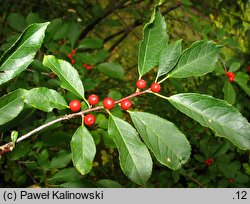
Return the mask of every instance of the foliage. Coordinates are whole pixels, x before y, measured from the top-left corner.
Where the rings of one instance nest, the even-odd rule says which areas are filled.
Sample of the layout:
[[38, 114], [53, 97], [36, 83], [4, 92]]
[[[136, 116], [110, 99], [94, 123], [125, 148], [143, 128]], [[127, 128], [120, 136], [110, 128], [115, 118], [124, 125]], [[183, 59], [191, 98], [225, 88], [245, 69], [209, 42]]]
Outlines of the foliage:
[[[232, 17], [207, 10], [207, 14], [200, 13], [202, 6], [212, 8], [211, 4], [205, 5], [196, 0], [186, 0], [175, 3], [161, 1], [156, 5], [151, 5], [152, 1], [118, 1], [114, 4], [110, 1], [103, 1], [99, 4], [93, 4], [88, 1], [64, 3], [63, 8], [68, 7], [68, 13], [55, 3], [49, 3], [49, 8], [58, 7], [57, 13], [65, 13], [66, 18], [58, 18], [52, 12], [45, 18], [47, 1], [41, 1], [42, 9], [39, 14], [26, 11], [25, 18], [15, 4], [1, 19], [2, 30], [0, 34], [4, 39], [0, 48], [0, 81], [1, 87], [0, 110], [0, 129], [2, 133], [0, 167], [0, 186], [24, 186], [33, 185], [47, 187], [134, 187], [141, 185], [147, 187], [248, 187], [250, 172], [249, 154], [250, 146], [250, 125], [248, 121], [250, 108], [248, 103], [250, 90], [248, 84], [249, 78], [245, 66], [249, 63], [244, 58], [248, 59], [245, 51], [249, 49], [249, 45], [240, 43], [247, 35], [240, 35], [240, 39], [233, 38], [230, 34], [247, 30], [244, 22], [250, 20], [245, 14], [249, 13], [248, 2], [240, 1], [230, 10]], [[133, 110], [124, 111], [117, 105], [110, 111], [103, 109], [101, 102], [95, 107], [90, 106], [86, 97], [93, 93], [98, 94], [100, 98], [111, 97], [119, 104], [125, 96], [133, 101]], [[155, 93], [148, 89], [134, 92], [137, 78], [144, 78], [150, 85], [154, 82], [160, 83], [162, 88], [160, 93]], [[66, 105], [73, 99], [82, 100], [82, 111], [72, 114]], [[84, 113], [92, 112], [96, 117], [96, 124], [87, 128], [83, 123]], [[142, 30], [141, 43], [137, 42], [131, 33], [133, 29]], [[216, 11], [229, 9], [224, 1], [216, 1]], [[235, 72], [235, 80], [231, 84], [225, 75], [228, 71]], [[221, 25], [229, 18], [234, 24], [227, 30]], [[139, 27], [150, 16], [149, 7], [153, 7], [150, 20], [143, 28]], [[241, 21], [235, 17], [239, 9], [244, 14]], [[138, 50], [138, 70], [130, 68], [136, 63]], [[183, 23], [190, 31], [183, 34]], [[130, 23], [124, 20], [128, 18], [136, 19]], [[2, 8], [10, 8], [6, 1]], [[116, 15], [116, 10], [121, 10], [123, 14]], [[188, 12], [195, 9], [199, 12]], [[190, 22], [182, 21], [189, 18]], [[209, 16], [210, 22], [204, 15]], [[207, 158], [212, 162], [206, 163]]]

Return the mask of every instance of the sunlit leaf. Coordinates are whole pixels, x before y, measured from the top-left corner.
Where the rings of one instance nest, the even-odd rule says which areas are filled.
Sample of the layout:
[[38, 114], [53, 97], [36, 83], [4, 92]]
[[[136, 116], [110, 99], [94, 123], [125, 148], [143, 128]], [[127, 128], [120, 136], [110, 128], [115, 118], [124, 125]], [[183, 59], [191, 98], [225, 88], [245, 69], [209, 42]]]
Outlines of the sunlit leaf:
[[40, 48], [44, 38], [45, 32], [46, 29], [49, 23], [42, 23], [38, 24], [33, 24], [29, 26], [25, 30], [18, 39], [2, 56], [0, 60], [0, 85], [7, 82], [13, 78], [18, 75], [28, 67], [33, 60], [34, 57], [39, 48]]
[[81, 80], [79, 75], [77, 71], [69, 62], [62, 60], [58, 59], [54, 56], [50, 55], [45, 55], [43, 61], [43, 65], [46, 66], [52, 70], [58, 76], [61, 81], [61, 85], [63, 89], [64, 88], [70, 91], [81, 98], [84, 98], [84, 88]]
[[39, 87], [30, 90], [26, 92], [27, 93], [23, 96], [24, 102], [33, 107], [41, 110], [47, 112], [49, 112], [53, 110], [53, 108], [59, 109], [61, 109], [59, 110], [68, 108], [68, 106], [65, 100], [59, 93], [52, 89], [50, 89], [43, 87]]

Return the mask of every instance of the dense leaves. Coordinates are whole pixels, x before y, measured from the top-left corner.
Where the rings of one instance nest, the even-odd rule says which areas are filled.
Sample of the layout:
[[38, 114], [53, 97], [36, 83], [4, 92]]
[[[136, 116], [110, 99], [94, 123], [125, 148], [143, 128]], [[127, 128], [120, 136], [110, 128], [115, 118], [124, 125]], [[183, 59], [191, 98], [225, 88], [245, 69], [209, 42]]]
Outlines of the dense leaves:
[[173, 104], [179, 110], [195, 120], [196, 120], [202, 125], [210, 128], [215, 131], [216, 136], [224, 137], [231, 141], [235, 145], [244, 150], [250, 150], [250, 125], [247, 121], [239, 112], [239, 111], [224, 101], [222, 100], [216, 99], [210, 96], [201, 94], [191, 93], [183, 93], [174, 95], [168, 98], [169, 102]]
[[[35, 2], [21, 2], [3, 1], [0, 9], [3, 14], [0, 18], [0, 55], [4, 54], [0, 59], [0, 93], [0, 133], [0, 187], [140, 187], [249, 187], [250, 168], [248, 151], [238, 151], [238, 146], [244, 150], [249, 150], [249, 123], [242, 115], [249, 119], [249, 76], [250, 71], [249, 50], [249, 10], [248, 1], [219, 0], [211, 1], [192, 0], [148, 1], [100, 1], [85, 1], [73, 0], [59, 4], [55, 1], [39, 1], [39, 10]], [[137, 111], [127, 112], [121, 102], [116, 102], [114, 107], [110, 112], [103, 109], [102, 102], [107, 96], [119, 101], [131, 94], [129, 98], [134, 105], [130, 108]], [[74, 98], [82, 102], [81, 107], [82, 112], [72, 113], [67, 107]], [[85, 95], [97, 94], [101, 101], [93, 107], [88, 106]], [[151, 95], [147, 89], [156, 81], [162, 82], [159, 94]], [[85, 116], [90, 113], [96, 116], [96, 123], [87, 127], [83, 126]], [[138, 66], [139, 77], [147, 82], [147, 86], [136, 89], [137, 71]], [[9, 144], [11, 140], [14, 144], [12, 149], [4, 149], [2, 145]], [[158, 96], [169, 100], [179, 111]], [[179, 93], [194, 92], [207, 94], [180, 94]], [[232, 73], [233, 78], [228, 78], [228, 72]], [[181, 111], [195, 120], [188, 119]], [[48, 26], [39, 22], [51, 22]], [[217, 99], [224, 97], [227, 102]], [[143, 22], [150, 17], [148, 24]], [[237, 110], [228, 104], [234, 104]], [[155, 163], [152, 171], [152, 159]], [[212, 137], [218, 135], [225, 138]], [[219, 45], [225, 45], [221, 50]], [[207, 127], [202, 127], [198, 122]]]

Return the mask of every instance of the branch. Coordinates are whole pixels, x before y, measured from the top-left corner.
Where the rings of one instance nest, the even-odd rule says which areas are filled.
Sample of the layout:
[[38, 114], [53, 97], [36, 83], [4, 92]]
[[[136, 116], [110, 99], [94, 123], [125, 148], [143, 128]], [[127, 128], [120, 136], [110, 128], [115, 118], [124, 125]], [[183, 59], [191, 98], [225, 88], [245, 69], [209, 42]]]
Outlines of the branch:
[[[42, 130], [47, 128], [52, 125], [59, 122], [72, 119], [73, 118], [81, 116], [87, 113], [100, 110], [104, 108], [103, 106], [97, 106], [99, 107], [91, 108], [90, 108], [86, 110], [75, 113], [65, 115], [49, 122], [40, 126], [29, 132], [23, 135], [16, 140], [16, 143], [18, 143], [30, 137], [36, 133]], [[10, 142], [0, 146], [0, 155], [2, 155], [5, 153], [12, 151], [15, 145], [11, 142]], [[135, 97], [148, 92], [150, 91], [150, 88], [146, 90], [141, 92], [136, 92], [130, 95], [114, 102], [117, 104], [121, 102], [123, 100]]]
[[91, 22], [90, 23], [82, 32], [79, 38], [81, 39], [86, 37], [90, 31], [92, 31], [94, 27], [98, 24], [99, 24], [99, 22], [111, 14], [116, 10], [117, 10], [123, 7], [124, 5], [128, 0], [121, 0], [123, 1], [116, 3], [118, 2], [114, 3], [114, 6], [110, 6], [110, 4], [106, 7], [104, 12], [102, 16], [98, 17], [94, 20]]
[[125, 39], [130, 32], [127, 32], [125, 33], [111, 46], [108, 51], [111, 52]]
[[[138, 20], [133, 23], [134, 24], [129, 25], [126, 29], [119, 31], [118, 32], [111, 35], [105, 38], [104, 42], [106, 42], [111, 39], [123, 33], [124, 33], [109, 49], [109, 51], [111, 51], [115, 49], [115, 47], [117, 47], [127, 36], [134, 28], [143, 24], [143, 20]], [[165, 15], [174, 10], [180, 7], [180, 4], [176, 4], [176, 5], [171, 6], [167, 8], [167, 9], [162, 12], [163, 15]]]

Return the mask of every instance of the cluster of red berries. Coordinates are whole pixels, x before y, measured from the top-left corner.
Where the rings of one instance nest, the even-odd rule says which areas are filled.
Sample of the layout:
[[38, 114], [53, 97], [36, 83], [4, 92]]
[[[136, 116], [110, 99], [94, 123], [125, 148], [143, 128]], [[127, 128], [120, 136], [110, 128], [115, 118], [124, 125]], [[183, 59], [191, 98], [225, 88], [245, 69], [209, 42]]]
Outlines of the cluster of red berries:
[[[104, 99], [102, 103], [105, 109], [109, 110], [113, 109], [115, 105], [115, 101], [112, 98], [108, 97]], [[78, 112], [81, 108], [81, 102], [78, 100], [72, 100], [69, 105], [70, 109], [74, 112]], [[94, 124], [96, 120], [95, 116], [92, 114], [86, 114], [88, 115], [84, 116], [84, 121], [85, 125], [90, 126]], [[99, 98], [97, 95], [93, 94], [92, 94], [88, 97], [88, 101], [90, 105], [97, 105], [99, 102]], [[122, 109], [127, 110], [132, 107], [132, 103], [129, 99], [125, 99], [121, 101], [121, 105]]]
[[75, 64], [76, 61], [75, 60], [73, 57], [73, 55], [77, 54], [76, 53], [76, 51], [74, 48], [71, 52], [71, 54], [70, 52], [67, 56], [71, 61], [72, 66], [74, 64]]
[[235, 74], [232, 72], [227, 72], [226, 74], [228, 77], [229, 82], [233, 82], [235, 79]]
[[213, 158], [208, 158], [207, 161], [206, 159], [204, 163], [208, 166], [212, 165], [213, 161], [214, 162]]
[[[115, 100], [110, 97], [106, 97], [102, 102], [104, 108], [108, 110], [109, 110], [113, 109], [115, 105]], [[69, 107], [73, 112], [77, 112], [80, 111], [81, 107], [81, 102], [78, 100], [72, 100], [69, 105]], [[96, 120], [95, 116], [92, 114], [86, 114], [88, 115], [84, 116], [84, 123], [88, 126], [90, 126], [94, 124]], [[128, 110], [132, 107], [132, 103], [130, 99], [125, 99], [120, 102], [120, 105], [123, 110]], [[99, 102], [99, 98], [97, 95], [93, 94], [92, 94], [88, 97], [88, 101], [90, 105], [97, 105]], [[142, 89], [144, 89], [146, 86], [146, 81], [142, 79], [141, 79], [136, 82], [136, 84], [137, 88]], [[151, 86], [151, 91], [157, 93], [159, 92], [161, 88], [160, 84], [159, 84], [155, 82]]]
[[90, 64], [83, 64], [83, 67], [87, 68], [86, 69], [86, 70], [90, 70], [94, 68], [94, 66]]
[[[150, 88], [152, 92], [158, 93], [161, 89], [161, 87], [159, 83], [155, 82], [153, 83], [152, 83]], [[141, 79], [137, 81], [136, 84], [137, 88], [139, 89], [143, 89], [145, 88], [147, 84], [145, 80]]]
[[234, 183], [235, 182], [234, 179], [230, 178], [228, 180], [229, 183]]

